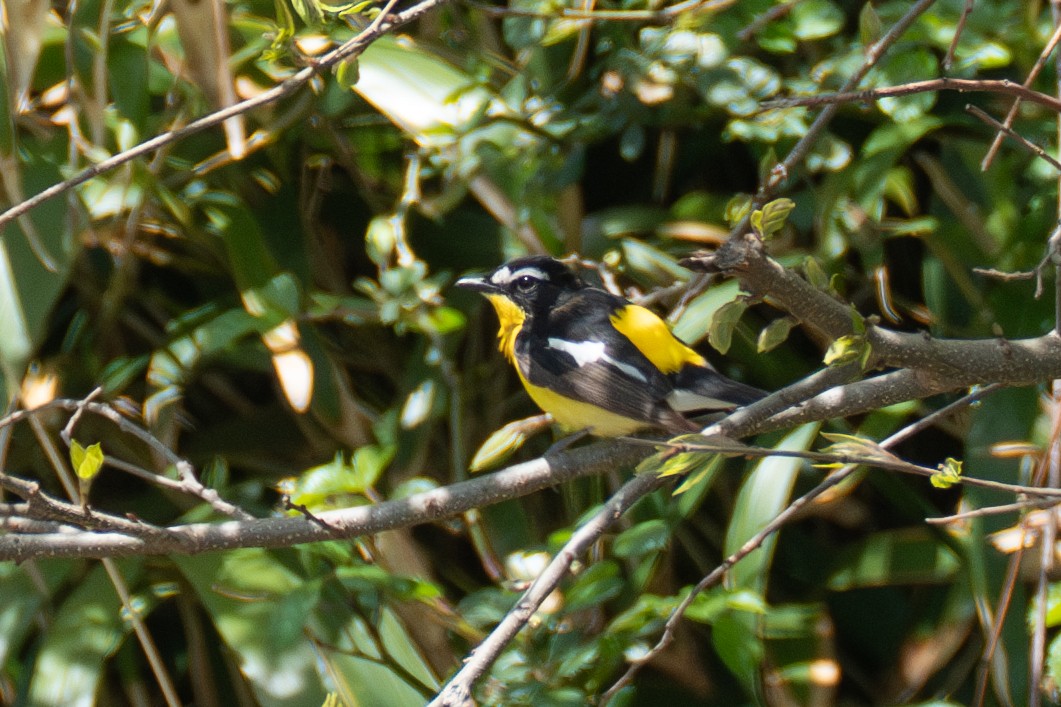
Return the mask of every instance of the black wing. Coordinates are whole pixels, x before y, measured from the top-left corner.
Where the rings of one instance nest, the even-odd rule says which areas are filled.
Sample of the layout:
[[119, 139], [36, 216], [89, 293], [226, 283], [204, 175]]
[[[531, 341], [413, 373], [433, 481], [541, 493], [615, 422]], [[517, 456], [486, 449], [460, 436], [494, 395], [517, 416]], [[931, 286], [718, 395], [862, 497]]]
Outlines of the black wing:
[[611, 313], [626, 302], [601, 290], [586, 288], [565, 298], [548, 312], [524, 327], [516, 341], [516, 354], [524, 376], [534, 385], [546, 388], [566, 397], [596, 405], [616, 414], [677, 431], [685, 431], [696, 428], [670, 407], [666, 399], [673, 391], [673, 385], [627, 338], [615, 330], [610, 321]]

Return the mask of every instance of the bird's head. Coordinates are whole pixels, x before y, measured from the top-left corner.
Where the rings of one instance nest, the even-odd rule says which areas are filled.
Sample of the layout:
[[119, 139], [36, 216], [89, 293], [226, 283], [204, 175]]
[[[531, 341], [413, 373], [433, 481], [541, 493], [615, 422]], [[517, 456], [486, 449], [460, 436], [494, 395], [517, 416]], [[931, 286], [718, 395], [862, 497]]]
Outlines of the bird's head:
[[465, 277], [456, 282], [456, 286], [481, 292], [489, 299], [503, 319], [507, 316], [523, 318], [536, 312], [548, 310], [562, 293], [580, 289], [585, 285], [571, 269], [556, 259], [545, 256], [530, 256], [518, 258], [500, 266], [484, 277]]

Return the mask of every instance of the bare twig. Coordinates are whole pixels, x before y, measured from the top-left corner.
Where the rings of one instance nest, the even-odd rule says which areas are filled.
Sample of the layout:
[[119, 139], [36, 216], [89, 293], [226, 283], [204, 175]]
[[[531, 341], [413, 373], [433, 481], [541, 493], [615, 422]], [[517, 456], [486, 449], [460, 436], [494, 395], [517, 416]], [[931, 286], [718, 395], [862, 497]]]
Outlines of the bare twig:
[[801, 106], [832, 105], [873, 101], [881, 98], [902, 96], [937, 91], [980, 92], [998, 93], [1017, 96], [1025, 100], [1047, 107], [1054, 111], [1061, 112], [1061, 99], [1030, 89], [1008, 80], [989, 80], [957, 79], [945, 77], [862, 91], [843, 91], [835, 93], [793, 97], [762, 102], [761, 110], [768, 110]]
[[449, 0], [424, 0], [406, 10], [392, 15], [388, 10], [397, 3], [392, 0], [374, 21], [356, 36], [275, 86], [251, 98], [211, 113], [180, 128], [157, 135], [131, 148], [99, 162], [19, 203], [0, 214], [0, 229], [4, 228], [8, 223], [43, 203], [93, 178], [172, 143], [222, 123], [229, 118], [274, 102], [294, 93], [316, 76], [345, 60], [358, 56], [374, 41], [395, 29], [418, 19], [428, 12], [444, 4]]
[[967, 23], [967, 20], [973, 9], [974, 4], [974, 0], [966, 0], [965, 5], [957, 23], [950, 45], [942, 63], [944, 70], [949, 71], [952, 67], [955, 54], [961, 36]]
[[[1021, 104], [1022, 98], [1018, 96], [1014, 102], [1002, 124], [998, 126], [999, 130], [981, 163], [981, 170], [986, 171], [990, 166], [1001, 144], [1003, 133], [1009, 134], [1014, 120]], [[1048, 58], [1061, 40], [1061, 24], [1058, 24], [1052, 36], [1044, 47], [1032, 68], [1029, 72], [1023, 84], [1026, 89], [1030, 87], [1046, 64]], [[963, 13], [963, 18], [967, 13]]]
[[[163, 486], [176, 489], [200, 499], [222, 514], [247, 519], [252, 516], [245, 511], [222, 499], [216, 490], [207, 488], [200, 483], [192, 465], [175, 453], [149, 432], [131, 421], [108, 404], [92, 402], [88, 400], [57, 399], [31, 410], [17, 410], [0, 420], [0, 429], [34, 417], [44, 411], [57, 409], [72, 410], [77, 414], [87, 411], [105, 418], [117, 426], [121, 432], [137, 438], [159, 454], [167, 463], [172, 464], [180, 477], [178, 483], [157, 475], [143, 472], [133, 465], [106, 457], [104, 462]], [[72, 426], [68, 423], [64, 432], [69, 435], [72, 431]]]
[[1013, 503], [988, 506], [946, 516], [926, 518], [924, 522], [935, 525], [946, 525], [973, 519], [1017, 512], [1047, 508], [1058, 505], [1053, 499], [1039, 499], [1037, 500], [1024, 500]]
[[[808, 128], [806, 132], [781, 162], [772, 169], [770, 177], [760, 186], [753, 200], [755, 204], [762, 204], [768, 201], [785, 180], [787, 176], [806, 156], [822, 131], [837, 113], [839, 105], [826, 105]], [[846, 81], [841, 90], [849, 91], [856, 87], [885, 53], [906, 31], [916, 19], [934, 4], [935, 0], [918, 0], [889, 30], [885, 35], [867, 49], [864, 62]], [[741, 234], [747, 227], [747, 217], [733, 229], [733, 234]]]
[[776, 4], [755, 18], [755, 20], [737, 33], [737, 38], [742, 41], [748, 41], [761, 31], [765, 26], [789, 13], [798, 0], [787, 0], [789, 1]]
[[[998, 131], [997, 141], [1000, 145], [1002, 136], [1009, 136], [1021, 146], [1031, 153], [1047, 162], [1057, 170], [1061, 172], [1061, 163], [1050, 155], [1042, 148], [1015, 132], [1009, 125], [1001, 123], [976, 106], [966, 105], [965, 110]], [[989, 160], [994, 156], [990, 153], [982, 162], [982, 169], [987, 170]]]

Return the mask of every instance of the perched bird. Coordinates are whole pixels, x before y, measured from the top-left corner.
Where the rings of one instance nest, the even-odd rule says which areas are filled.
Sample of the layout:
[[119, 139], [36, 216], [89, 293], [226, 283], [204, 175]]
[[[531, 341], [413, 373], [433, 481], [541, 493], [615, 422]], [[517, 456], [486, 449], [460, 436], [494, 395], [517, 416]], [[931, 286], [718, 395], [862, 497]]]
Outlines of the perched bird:
[[651, 311], [598, 288], [588, 286], [567, 266], [551, 257], [535, 256], [513, 259], [484, 277], [463, 277], [455, 285], [480, 292], [491, 302], [500, 320], [499, 349], [514, 366], [524, 386], [535, 403], [563, 427], [573, 431], [586, 430], [597, 436], [621, 436], [644, 428], [657, 428], [676, 434], [700, 429], [682, 413], [726, 410], [753, 402], [766, 395], [763, 391], [732, 380], [715, 371], [703, 357], [676, 338], [661, 319]]

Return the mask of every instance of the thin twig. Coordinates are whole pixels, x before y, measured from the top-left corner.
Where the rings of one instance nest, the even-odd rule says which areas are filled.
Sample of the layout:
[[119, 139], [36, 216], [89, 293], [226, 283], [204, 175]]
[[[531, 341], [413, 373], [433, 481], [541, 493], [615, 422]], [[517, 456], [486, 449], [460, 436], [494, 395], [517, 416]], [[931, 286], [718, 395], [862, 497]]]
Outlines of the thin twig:
[[1061, 99], [1030, 89], [1008, 80], [981, 80], [948, 78], [944, 77], [899, 85], [859, 91], [842, 91], [834, 93], [792, 97], [763, 102], [760, 109], [767, 110], [805, 106], [832, 105], [874, 101], [882, 98], [902, 96], [938, 91], [981, 92], [998, 93], [1017, 96], [1029, 101], [1061, 113]]
[[[1019, 110], [1022, 99], [1018, 96], [1014, 101], [1007, 115], [981, 163], [981, 170], [986, 171], [990, 166], [1001, 144], [1004, 132], [1008, 134]], [[1023, 84], [1026, 89], [1030, 87], [1046, 64], [1047, 59], [1061, 40], [1061, 24], [1057, 25], [1053, 34], [1041, 52], [1032, 68], [1029, 72]]]
[[1051, 499], [1041, 499], [1037, 500], [1024, 500], [1013, 503], [988, 506], [950, 515], [926, 518], [924, 522], [935, 525], [946, 525], [978, 518], [1052, 507], [1058, 505], [1058, 501]]
[[[1029, 152], [1039, 157], [1061, 172], [1061, 163], [1050, 155], [1042, 148], [1015, 132], [1009, 125], [1001, 123], [976, 106], [966, 105], [965, 110], [998, 131], [998, 136], [996, 140], [1000, 143], [1002, 135], [1010, 137]], [[982, 169], [987, 170], [989, 159], [994, 157], [992, 153], [984, 157]]]
[[[144, 624], [141, 616], [132, 603], [128, 587], [113, 558], [102, 558], [103, 566], [133, 627], [134, 633], [145, 655], [166, 702], [169, 707], [180, 707], [181, 703], [173, 682], [150, 633]], [[30, 424], [45, 454], [71, 501], [80, 500], [88, 516], [88, 499], [82, 496], [82, 492], [55, 443], [38, 417], [30, 417]]]
[[950, 45], [942, 63], [944, 70], [949, 71], [952, 67], [955, 54], [961, 36], [967, 24], [967, 20], [973, 9], [974, 0], [966, 0], [965, 5], [957, 23]]
[[747, 42], [752, 38], [767, 25], [772, 22], [783, 17], [790, 12], [798, 0], [789, 0], [774, 5], [754, 19], [749, 25], [737, 32], [737, 38], [743, 42]]
[[302, 69], [273, 87], [253, 97], [221, 109], [189, 123], [181, 128], [160, 134], [131, 148], [99, 162], [19, 203], [0, 214], [0, 230], [16, 218], [45, 202], [91, 179], [167, 145], [222, 123], [229, 118], [272, 103], [293, 93], [304, 86], [317, 75], [343, 61], [360, 55], [370, 44], [394, 29], [418, 19], [428, 12], [446, 3], [450, 0], [425, 0], [404, 11], [391, 15], [388, 11], [396, 4], [396, 0], [391, 0], [384, 10], [360, 33], [314, 63]]
[[[768, 201], [785, 180], [787, 176], [806, 156], [822, 131], [838, 112], [839, 106], [834, 104], [826, 106], [815, 119], [804, 134], [781, 162], [772, 169], [770, 176], [759, 188], [753, 201], [758, 206]], [[918, 17], [934, 4], [935, 0], [919, 0], [876, 42], [867, 49], [863, 63], [848, 79], [842, 87], [840, 91], [849, 91], [858, 85], [885, 53], [906, 31]], [[733, 229], [733, 233], [743, 233], [747, 227], [747, 216]]]

